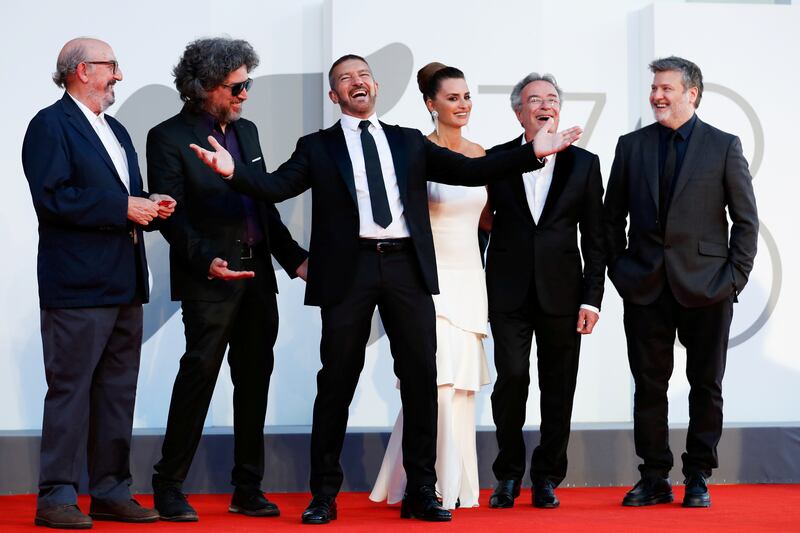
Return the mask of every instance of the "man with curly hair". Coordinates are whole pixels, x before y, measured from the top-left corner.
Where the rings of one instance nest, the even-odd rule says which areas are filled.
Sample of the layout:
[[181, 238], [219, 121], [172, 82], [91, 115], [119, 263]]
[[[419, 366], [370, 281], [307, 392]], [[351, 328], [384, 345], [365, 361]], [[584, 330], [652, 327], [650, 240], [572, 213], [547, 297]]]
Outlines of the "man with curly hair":
[[235, 488], [229, 511], [250, 516], [278, 516], [279, 508], [265, 498], [260, 488], [264, 469], [264, 426], [270, 377], [274, 364], [273, 347], [278, 332], [277, 285], [270, 258], [273, 254], [289, 275], [305, 277], [306, 253], [291, 237], [273, 204], [251, 199], [230, 189], [189, 150], [189, 143], [206, 144], [210, 134], [242, 163], [265, 170], [257, 129], [254, 123], [240, 118], [252, 81], [247, 75], [258, 65], [258, 57], [249, 42], [227, 38], [208, 38], [189, 43], [173, 72], [184, 107], [179, 113], [150, 130], [147, 141], [148, 182], [178, 199], [179, 209], [161, 231], [170, 245], [171, 288], [172, 300], [181, 301], [186, 343], [172, 394], [161, 460], [156, 464], [153, 479], [154, 503], [163, 521], [197, 521], [198, 517], [181, 490], [199, 442], [213, 392], [226, 348], [234, 390], [234, 464], [231, 481]]

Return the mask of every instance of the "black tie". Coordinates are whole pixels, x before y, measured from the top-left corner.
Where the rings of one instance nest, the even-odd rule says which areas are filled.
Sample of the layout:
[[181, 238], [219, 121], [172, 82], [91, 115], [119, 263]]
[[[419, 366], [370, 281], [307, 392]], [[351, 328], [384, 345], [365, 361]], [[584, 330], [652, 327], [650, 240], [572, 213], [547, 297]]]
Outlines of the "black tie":
[[373, 136], [369, 133], [368, 128], [371, 123], [369, 120], [362, 120], [359, 125], [361, 132], [361, 141], [365, 164], [369, 194], [373, 217], [374, 222], [384, 228], [388, 227], [392, 221], [392, 217], [389, 205], [385, 186], [382, 173], [380, 161], [377, 149]]
[[670, 196], [676, 168], [676, 163], [677, 159], [675, 143], [679, 138], [679, 132], [675, 130], [671, 132], [667, 142], [667, 150], [663, 168], [659, 180], [659, 210], [658, 215], [660, 227], [664, 231], [666, 222]]

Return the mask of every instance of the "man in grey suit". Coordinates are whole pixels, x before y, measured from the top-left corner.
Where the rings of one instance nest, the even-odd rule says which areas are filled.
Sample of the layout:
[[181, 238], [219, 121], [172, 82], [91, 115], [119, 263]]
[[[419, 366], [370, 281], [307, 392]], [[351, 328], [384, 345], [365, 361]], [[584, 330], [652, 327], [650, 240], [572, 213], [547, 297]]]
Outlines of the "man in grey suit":
[[[685, 451], [682, 456], [686, 488], [684, 507], [708, 507], [711, 501], [706, 482], [718, 464], [717, 447], [722, 431], [722, 385], [733, 305], [747, 281], [756, 253], [758, 220], [751, 176], [738, 138], [704, 123], [695, 114], [703, 93], [702, 73], [696, 64], [677, 56], [654, 60], [649, 66], [654, 75], [649, 99], [657, 122], [619, 138], [605, 199], [604, 220], [609, 276], [624, 302], [624, 321], [630, 366], [635, 383], [634, 410], [634, 437], [637, 455], [644, 461], [639, 467], [642, 478], [624, 497], [623, 506], [638, 506], [672, 502], [673, 496], [668, 475], [674, 461], [668, 442], [668, 382], [673, 370], [673, 349], [676, 334], [687, 351], [687, 375], [690, 386], [689, 403], [690, 420]], [[626, 237], [626, 218], [631, 221]]]

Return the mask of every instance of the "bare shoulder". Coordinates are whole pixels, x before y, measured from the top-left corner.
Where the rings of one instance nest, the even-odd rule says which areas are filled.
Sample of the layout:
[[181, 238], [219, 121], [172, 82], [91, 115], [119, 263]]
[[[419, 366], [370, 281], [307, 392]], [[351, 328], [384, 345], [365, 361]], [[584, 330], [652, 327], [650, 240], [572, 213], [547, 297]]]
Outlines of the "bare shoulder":
[[487, 154], [482, 146], [466, 139], [464, 139], [465, 144], [464, 147], [464, 155], [472, 158], [481, 157]]

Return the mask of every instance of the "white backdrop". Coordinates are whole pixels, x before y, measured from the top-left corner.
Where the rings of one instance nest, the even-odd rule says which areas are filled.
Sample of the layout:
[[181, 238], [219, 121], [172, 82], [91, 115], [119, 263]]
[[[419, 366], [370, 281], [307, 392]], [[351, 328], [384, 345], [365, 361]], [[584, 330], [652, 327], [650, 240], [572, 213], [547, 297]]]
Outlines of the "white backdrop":
[[[5, 206], [0, 212], [0, 247], [5, 253], [0, 280], [0, 430], [39, 429], [44, 386], [36, 290], [36, 221], [19, 157], [26, 124], [35, 113], [61, 96], [49, 80], [59, 48], [73, 36], [90, 35], [105, 39], [113, 46], [126, 78], [117, 87], [117, 103], [110, 110], [132, 128], [154, 101], [151, 90], [166, 95], [149, 127], [178, 110], [170, 73], [186, 43], [197, 37], [224, 34], [249, 40], [262, 57], [245, 115], [258, 123], [271, 168], [287, 157], [298, 135], [332, 122], [337, 114], [325, 96], [324, 75], [332, 58], [351, 52], [369, 56], [380, 85], [379, 106], [383, 121], [431, 129], [414, 78], [417, 69], [434, 59], [463, 69], [473, 93], [474, 109], [466, 136], [488, 148], [521, 133], [508, 104], [508, 88], [529, 71], [553, 72], [567, 93], [561, 125], [579, 124], [592, 131], [581, 143], [599, 156], [606, 181], [617, 137], [652, 120], [647, 104], [650, 76], [645, 65], [655, 56], [678, 54], [693, 60], [702, 67], [707, 87], [698, 115], [708, 122], [740, 136], [752, 167], [762, 229], [755, 269], [735, 311], [724, 391], [726, 423], [786, 423], [800, 422], [796, 390], [800, 382], [800, 363], [792, 334], [790, 303], [800, 297], [797, 277], [790, 275], [800, 267], [794, 228], [794, 199], [800, 192], [790, 160], [799, 114], [793, 103], [800, 76], [793, 67], [799, 46], [800, 8], [789, 5], [752, 5], [638, 1], [599, 3], [588, 0], [437, 3], [409, 0], [402, 3], [306, 0], [288, 3], [247, 1], [139, 2], [135, 8], [92, 0], [66, 4], [51, 0], [1, 7], [3, 100], [8, 103], [0, 157], [5, 175]], [[267, 420], [270, 427], [309, 425], [318, 363], [319, 317], [317, 309], [302, 306], [303, 283], [279, 273], [281, 322]], [[632, 387], [627, 364], [619, 298], [609, 283], [597, 331], [584, 339], [573, 421], [577, 423], [625, 423], [631, 420]], [[181, 317], [167, 310], [143, 348], [135, 426], [142, 428], [164, 427], [172, 384], [183, 345]], [[377, 325], [350, 417], [350, 426], [383, 428], [393, 423], [399, 404], [388, 346]], [[689, 420], [683, 351], [678, 347], [670, 394], [672, 423]], [[207, 422], [211, 426], [231, 426], [231, 384], [226, 370], [222, 371]], [[298, 241], [307, 237], [303, 199], [280, 208]], [[157, 237], [148, 241], [154, 285], [164, 287], [158, 251], [163, 242]], [[478, 400], [479, 425], [491, 425], [490, 387], [485, 387]], [[538, 425], [538, 392], [532, 386], [527, 424]], [[143, 164], [144, 140], [133, 134]]]

